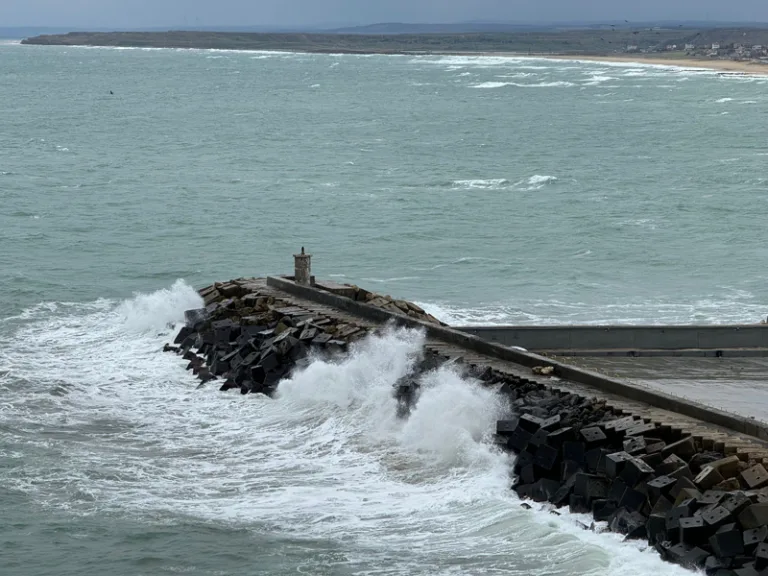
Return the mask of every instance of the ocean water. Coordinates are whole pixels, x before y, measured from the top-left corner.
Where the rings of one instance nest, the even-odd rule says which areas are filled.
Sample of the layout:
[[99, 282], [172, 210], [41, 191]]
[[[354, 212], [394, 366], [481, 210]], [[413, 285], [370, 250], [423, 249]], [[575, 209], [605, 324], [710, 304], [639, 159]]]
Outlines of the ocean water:
[[180, 359], [158, 352], [187, 308], [200, 305], [195, 289], [215, 280], [290, 271], [293, 253], [303, 246], [313, 253], [315, 274], [411, 298], [453, 323], [754, 322], [766, 316], [765, 225], [768, 209], [768, 142], [762, 129], [768, 106], [765, 78], [725, 76], [702, 70], [504, 58], [344, 56], [193, 51], [25, 47], [0, 44], [0, 444], [0, 572], [11, 576], [128, 575], [374, 574], [667, 575], [688, 573], [660, 561], [654, 552], [614, 536], [582, 529], [587, 518], [523, 509], [509, 489], [511, 461], [488, 443], [495, 419], [507, 409], [492, 392], [447, 370], [428, 375], [418, 407], [407, 421], [396, 419], [391, 387], [418, 354], [422, 335], [404, 330], [366, 341], [342, 364], [316, 363], [282, 384], [277, 399], [220, 394], [212, 387], [200, 390]]

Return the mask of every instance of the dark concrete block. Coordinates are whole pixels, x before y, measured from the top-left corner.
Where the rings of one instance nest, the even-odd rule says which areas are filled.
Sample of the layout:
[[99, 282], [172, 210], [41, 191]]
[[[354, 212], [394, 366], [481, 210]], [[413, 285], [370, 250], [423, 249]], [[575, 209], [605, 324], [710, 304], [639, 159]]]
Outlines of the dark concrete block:
[[332, 335], [325, 333], [319, 333], [316, 337], [312, 339], [311, 344], [314, 346], [325, 346], [328, 342], [332, 340]]
[[626, 484], [622, 481], [617, 479], [610, 485], [606, 499], [617, 504], [620, 502], [627, 488]]
[[660, 496], [655, 502], [651, 510], [651, 514], [661, 514], [666, 515], [673, 508], [673, 504], [668, 498], [664, 496]]
[[705, 550], [699, 547], [695, 547], [686, 553], [682, 561], [682, 565], [689, 568], [702, 568], [710, 554]]
[[686, 518], [680, 518], [679, 522], [680, 538], [681, 542], [690, 546], [697, 546], [705, 544], [707, 540], [708, 530], [702, 517], [688, 517]]
[[559, 451], [551, 446], [543, 445], [536, 450], [535, 457], [535, 464], [544, 470], [550, 472], [555, 469], [558, 463], [559, 455]]
[[680, 543], [670, 547], [666, 551], [666, 558], [670, 561], [682, 565], [686, 554], [692, 550], [692, 547], [687, 545], [683, 543]]
[[[548, 430], [543, 429], [539, 429], [531, 438], [529, 442], [532, 446], [538, 447], [547, 444], [547, 438], [549, 434]], [[556, 448], [552, 448], [555, 452], [559, 452]]]
[[760, 572], [756, 570], [753, 563], [745, 565], [741, 568], [734, 570], [734, 574], [737, 576], [762, 576]]
[[515, 432], [518, 424], [518, 418], [511, 418], [513, 419], [501, 420], [497, 421], [496, 433], [502, 435], [510, 435]]
[[[601, 460], [611, 452], [603, 448], [594, 448], [585, 452], [586, 468], [591, 473], [599, 473]], [[603, 470], [604, 472], [604, 465]]]
[[533, 464], [534, 460], [534, 455], [530, 452], [526, 450], [518, 452], [515, 460], [514, 469], [517, 470], [521, 470], [525, 466], [529, 464]]
[[670, 477], [662, 475], [648, 482], [647, 485], [649, 489], [649, 493], [655, 501], [657, 499], [661, 496], [665, 496], [669, 495], [670, 491], [678, 481]]
[[603, 430], [598, 427], [592, 427], [588, 428], [583, 428], [580, 432], [580, 436], [589, 448], [602, 445], [606, 443], [607, 437], [603, 431]]
[[654, 472], [653, 468], [652, 468], [644, 462], [636, 458], [631, 458], [626, 461], [624, 467], [619, 476], [628, 486], [636, 486], [641, 482], [650, 477]]
[[724, 479], [717, 469], [710, 466], [704, 466], [693, 480], [697, 487], [698, 487], [702, 490], [708, 490], [722, 482]]
[[616, 504], [604, 499], [597, 499], [592, 502], [592, 514], [596, 521], [608, 521], [613, 515], [617, 509]]
[[569, 498], [569, 511], [574, 514], [579, 513], [586, 513], [590, 512], [590, 508], [588, 507], [584, 498], [572, 493]]
[[532, 488], [532, 484], [518, 484], [513, 487], [514, 491], [518, 494], [519, 498], [524, 499], [531, 499]]
[[744, 547], [746, 553], [751, 553], [756, 549], [757, 545], [768, 540], [768, 526], [762, 526], [758, 528], [744, 530], [742, 539]]
[[536, 481], [536, 476], [535, 469], [533, 464], [528, 464], [523, 466], [520, 472], [520, 479], [521, 483], [526, 484], [534, 484]]
[[746, 507], [738, 516], [739, 524], [745, 529], [753, 529], [768, 525], [768, 503], [760, 503], [758, 504], [752, 504]]
[[534, 501], [541, 502], [549, 501], [557, 492], [560, 488], [560, 483], [556, 481], [545, 478], [541, 478], [531, 486], [531, 497]]
[[579, 463], [583, 465], [585, 464], [585, 445], [581, 442], [576, 442], [568, 441], [563, 444], [562, 448], [563, 456], [563, 460], [571, 460]]
[[663, 460], [661, 453], [666, 446], [666, 444], [663, 440], [651, 443], [647, 441], [645, 449], [646, 455], [650, 455], [657, 454], [659, 455], [660, 461]]
[[705, 574], [714, 576], [717, 572], [725, 570], [726, 567], [724, 562], [715, 556], [711, 554], [706, 560], [704, 566]]
[[545, 430], [549, 432], [557, 430], [559, 428], [561, 420], [561, 416], [558, 414], [546, 419], [541, 422], [540, 429]]
[[641, 436], [637, 437], [633, 437], [627, 438], [623, 441], [623, 450], [633, 456], [638, 456], [645, 453], [646, 443], [646, 439]]
[[733, 521], [733, 515], [727, 510], [720, 506], [716, 506], [701, 515], [707, 525], [711, 527], [719, 527]]
[[532, 434], [526, 430], [519, 427], [509, 438], [508, 446], [514, 451], [519, 453], [525, 450], [528, 446], [529, 441], [532, 436]]
[[524, 430], [528, 432], [532, 435], [541, 428], [541, 426], [544, 420], [530, 414], [523, 414], [519, 420], [519, 427]]
[[575, 437], [575, 431], [570, 427], [563, 427], [549, 433], [547, 440], [548, 444], [556, 448], [561, 448], [565, 442], [572, 441]]
[[663, 461], [660, 465], [655, 468], [657, 475], [668, 475], [673, 472], [677, 470], [682, 466], [687, 466], [687, 462], [683, 460], [676, 455], [669, 455], [665, 456]]
[[565, 480], [578, 473], [583, 471], [583, 467], [578, 463], [570, 460], [562, 461], [560, 467], [561, 471], [561, 479]]
[[607, 498], [609, 488], [608, 483], [605, 479], [598, 476], [582, 473], [577, 473], [575, 477], [574, 493], [584, 498], [589, 507], [595, 499], [603, 499]]
[[236, 388], [239, 388], [239, 385], [235, 383], [233, 379], [227, 379], [220, 388], [219, 390], [223, 392]]
[[696, 452], [695, 444], [692, 437], [689, 436], [676, 442], [667, 445], [662, 451], [662, 455], [667, 456], [673, 454], [678, 456], [687, 462]]
[[666, 515], [667, 521], [667, 527], [670, 528], [675, 526], [679, 527], [679, 521], [680, 519], [692, 516], [694, 511], [692, 504], [687, 502], [673, 507]]
[[707, 506], [712, 505], [717, 506], [726, 499], [727, 493], [721, 490], [709, 490], [704, 492], [701, 497], [697, 498], [697, 504], [700, 506]]
[[174, 340], [174, 344], [181, 344], [186, 338], [190, 336], [193, 332], [192, 328], [187, 326], [182, 326], [179, 332]]
[[631, 416], [621, 417], [623, 418], [616, 419], [603, 423], [603, 428], [607, 431], [611, 431], [619, 429], [625, 430], [635, 425], [638, 421]]
[[684, 490], [689, 489], [696, 489], [696, 488], [692, 481], [686, 477], [678, 478], [674, 486], [670, 489], [669, 494], [671, 498], [676, 500]]
[[289, 357], [293, 362], [298, 362], [306, 358], [309, 354], [309, 348], [302, 342], [298, 342], [292, 346]]
[[566, 480], [560, 487], [550, 500], [550, 502], [557, 506], [562, 506], [569, 502], [571, 493], [572, 494], [575, 483], [575, 475]]
[[646, 494], [632, 488], [627, 487], [619, 501], [619, 506], [624, 507], [632, 511], [641, 511], [647, 502], [647, 498]]
[[744, 545], [742, 532], [738, 528], [735, 523], [731, 523], [721, 526], [709, 539], [709, 543], [716, 556], [719, 558], [733, 557], [744, 553]]
[[620, 507], [614, 514], [609, 521], [609, 526], [610, 530], [621, 534], [625, 534], [629, 539], [646, 539], [647, 535], [646, 528], [647, 518], [636, 511], [630, 511]]
[[279, 359], [275, 353], [271, 352], [262, 356], [259, 363], [263, 366], [264, 370], [269, 373], [275, 370], [279, 367], [280, 363]]
[[633, 457], [624, 451], [610, 454], [605, 457], [605, 469], [606, 475], [610, 478], [617, 478], [620, 474], [626, 464], [626, 462]]
[[755, 554], [755, 568], [759, 571], [765, 570], [768, 566], [768, 543], [763, 542], [763, 543], [758, 544]]
[[217, 376], [221, 376], [231, 369], [230, 368], [229, 364], [225, 361], [216, 357], [210, 367], [211, 373]]
[[656, 470], [662, 462], [663, 459], [660, 452], [655, 453], [643, 455], [639, 457], [641, 460]]
[[762, 487], [768, 485], [768, 473], [762, 465], [763, 464], [758, 464], [740, 473], [743, 480], [750, 489], [757, 489]]
[[656, 431], [657, 427], [655, 424], [649, 423], [642, 423], [634, 426], [626, 430], [626, 436], [630, 437], [634, 436], [638, 436], [651, 435]]
[[651, 514], [646, 524], [646, 531], [650, 543], [654, 544], [666, 540], [667, 538], [666, 519], [664, 514]]
[[250, 377], [253, 382], [258, 384], [263, 385], [266, 379], [266, 371], [261, 363], [251, 367], [250, 370]]

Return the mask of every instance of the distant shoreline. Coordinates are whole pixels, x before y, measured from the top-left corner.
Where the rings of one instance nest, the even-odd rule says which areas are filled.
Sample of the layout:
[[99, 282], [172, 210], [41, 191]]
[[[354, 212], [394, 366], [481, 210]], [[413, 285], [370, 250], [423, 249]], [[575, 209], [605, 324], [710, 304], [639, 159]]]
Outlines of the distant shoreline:
[[[672, 53], [659, 52], [654, 55], [643, 53], [601, 53], [597, 47], [603, 39], [600, 31], [574, 31], [544, 34], [386, 35], [375, 36], [320, 34], [239, 34], [235, 33], [170, 31], [145, 33], [139, 32], [90, 33], [80, 32], [39, 36], [22, 40], [21, 44], [32, 45], [131, 48], [199, 49], [326, 54], [485, 57], [530, 58], [570, 61], [606, 62], [706, 69], [723, 73], [759, 75], [768, 75], [768, 65], [724, 59], [685, 58]], [[574, 50], [574, 46], [582, 46], [582, 50]]]

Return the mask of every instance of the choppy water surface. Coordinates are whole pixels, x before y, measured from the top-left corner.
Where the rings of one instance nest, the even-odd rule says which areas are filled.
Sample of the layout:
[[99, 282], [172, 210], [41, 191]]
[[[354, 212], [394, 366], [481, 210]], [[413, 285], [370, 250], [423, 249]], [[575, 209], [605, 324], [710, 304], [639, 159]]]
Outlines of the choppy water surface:
[[301, 244], [315, 253], [315, 273], [416, 299], [450, 322], [754, 322], [766, 315], [765, 225], [768, 210], [765, 79], [644, 66], [466, 57], [365, 57], [187, 51], [42, 48], [4, 45], [0, 47], [0, 304], [0, 559], [11, 575], [192, 574], [684, 574], [647, 551], [608, 535], [583, 531], [575, 517], [523, 510], [508, 489], [510, 462], [486, 443], [495, 418], [505, 409], [493, 394], [446, 371], [431, 375], [418, 408], [408, 421], [397, 420], [390, 389], [419, 349], [420, 334], [399, 331], [365, 343], [343, 364], [316, 363], [283, 385], [276, 400], [199, 390], [179, 359], [157, 352], [187, 308], [199, 305], [194, 289], [215, 279], [286, 272]]

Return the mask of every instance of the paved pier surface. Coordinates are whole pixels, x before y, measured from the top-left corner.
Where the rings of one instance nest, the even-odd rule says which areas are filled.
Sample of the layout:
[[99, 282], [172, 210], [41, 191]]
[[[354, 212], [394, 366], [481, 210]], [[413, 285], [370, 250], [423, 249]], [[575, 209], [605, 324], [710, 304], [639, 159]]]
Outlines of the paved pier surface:
[[687, 399], [692, 399], [710, 406], [768, 422], [768, 357], [721, 358], [661, 357], [567, 357], [557, 358], [561, 361], [589, 370], [626, 380], [631, 383]]
[[[654, 405], [581, 383], [570, 380], [533, 375], [530, 367], [487, 354], [483, 354], [433, 335], [445, 329], [428, 329], [427, 347], [441, 354], [455, 358], [463, 358], [465, 362], [483, 367], [490, 367], [505, 373], [537, 381], [552, 388], [588, 397], [603, 399], [614, 409], [643, 418], [647, 421], [679, 430], [701, 440], [704, 448], [720, 450], [728, 454], [738, 454], [744, 460], [751, 458], [768, 463], [768, 445], [765, 428], [758, 426], [746, 419], [732, 419], [734, 428], [754, 430], [754, 435], [741, 432], [659, 407], [667, 404], [657, 398]], [[313, 312], [362, 326], [373, 327], [383, 323], [381, 312], [372, 315], [358, 303], [341, 301], [339, 297], [310, 288], [300, 287], [282, 278], [271, 278], [268, 283], [261, 279], [251, 281], [262, 293], [289, 300], [296, 305]], [[719, 415], [703, 411], [701, 416], [717, 420]], [[685, 406], [688, 412], [696, 413], [697, 407], [693, 403]], [[400, 317], [401, 321], [408, 323], [408, 317]], [[627, 359], [632, 363], [638, 359]], [[360, 310], [359, 314], [351, 310]]]

